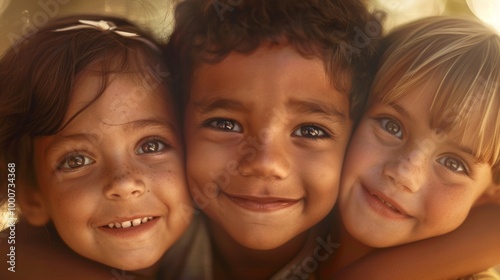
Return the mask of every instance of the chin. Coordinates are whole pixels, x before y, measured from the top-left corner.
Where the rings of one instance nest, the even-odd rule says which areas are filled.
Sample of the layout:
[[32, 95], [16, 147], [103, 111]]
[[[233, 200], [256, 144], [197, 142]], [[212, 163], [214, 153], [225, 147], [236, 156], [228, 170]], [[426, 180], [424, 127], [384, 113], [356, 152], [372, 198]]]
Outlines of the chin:
[[117, 268], [121, 270], [132, 271], [138, 271], [147, 269], [153, 267], [159, 260], [161, 256], [154, 258], [150, 255], [145, 254], [140, 256], [129, 256], [125, 259], [119, 259], [114, 261], [110, 263], [103, 261], [103, 263], [109, 266]]
[[235, 241], [241, 245], [249, 249], [258, 250], [272, 250], [277, 248], [285, 244], [287, 242], [283, 242], [283, 239], [276, 238], [270, 239], [269, 236], [273, 236], [273, 233], [263, 234], [257, 234], [249, 232], [250, 234], [236, 236]]

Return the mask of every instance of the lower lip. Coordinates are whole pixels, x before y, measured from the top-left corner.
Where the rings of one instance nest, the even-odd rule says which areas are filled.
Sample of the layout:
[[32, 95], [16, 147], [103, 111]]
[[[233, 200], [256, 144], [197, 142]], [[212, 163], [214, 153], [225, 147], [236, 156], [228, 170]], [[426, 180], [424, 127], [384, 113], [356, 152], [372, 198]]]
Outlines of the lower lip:
[[110, 228], [106, 226], [99, 227], [100, 230], [105, 233], [108, 234], [112, 235], [116, 237], [125, 238], [136, 237], [152, 229], [158, 222], [160, 218], [159, 217], [155, 217], [154, 219], [149, 221], [146, 223], [142, 224], [142, 223], [138, 226], [132, 226], [128, 228]]
[[270, 212], [277, 211], [283, 209], [288, 208], [298, 203], [301, 200], [282, 200], [262, 201], [235, 197], [222, 193], [225, 196], [232, 202], [242, 208], [255, 212]]
[[395, 211], [388, 206], [375, 196], [369, 193], [367, 189], [363, 187], [361, 187], [362, 191], [362, 195], [367, 202], [368, 204], [375, 212], [384, 217], [392, 219], [406, 219], [411, 218], [410, 216], [403, 214], [399, 212]]

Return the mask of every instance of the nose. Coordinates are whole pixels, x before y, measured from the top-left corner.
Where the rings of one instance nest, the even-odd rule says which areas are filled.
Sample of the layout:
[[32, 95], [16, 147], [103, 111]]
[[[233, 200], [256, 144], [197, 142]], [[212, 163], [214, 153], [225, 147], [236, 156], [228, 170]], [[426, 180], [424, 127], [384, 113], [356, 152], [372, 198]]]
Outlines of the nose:
[[424, 180], [422, 179], [426, 176], [424, 173], [426, 158], [423, 152], [417, 152], [413, 151], [413, 152], [402, 154], [395, 154], [394, 157], [386, 162], [383, 167], [383, 174], [395, 185], [414, 193], [420, 190]]
[[238, 168], [241, 175], [248, 177], [249, 176], [260, 178], [266, 178], [283, 179], [287, 177], [290, 173], [291, 168], [289, 155], [289, 151], [287, 151], [285, 145], [280, 141], [275, 141], [276, 137], [273, 137], [272, 140], [267, 141], [258, 147], [255, 146], [255, 152], [254, 156], [248, 157], [249, 156], [244, 156], [240, 159]]
[[112, 173], [112, 178], [109, 182], [104, 189], [104, 193], [105, 197], [111, 200], [124, 200], [128, 199], [135, 198], [142, 196], [145, 191], [145, 184], [138, 174], [129, 168], [122, 167], [121, 170], [115, 170]]

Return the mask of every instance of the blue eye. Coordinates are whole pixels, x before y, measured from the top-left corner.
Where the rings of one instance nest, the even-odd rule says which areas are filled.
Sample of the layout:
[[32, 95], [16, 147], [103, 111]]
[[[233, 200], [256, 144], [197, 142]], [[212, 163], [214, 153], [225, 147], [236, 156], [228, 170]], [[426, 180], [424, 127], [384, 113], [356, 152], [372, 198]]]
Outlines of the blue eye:
[[212, 119], [214, 120], [210, 120], [205, 124], [211, 127], [219, 130], [223, 130], [233, 132], [242, 132], [242, 129], [241, 125], [237, 122], [232, 120], [226, 119]]
[[397, 138], [402, 139], [403, 137], [403, 132], [400, 124], [396, 121], [392, 119], [388, 118], [383, 118], [379, 119], [380, 126], [387, 132], [392, 135], [396, 136]]
[[463, 174], [465, 175], [469, 175], [470, 173], [470, 168], [464, 161], [459, 158], [450, 156], [443, 156], [439, 158], [436, 161], [451, 171], [455, 173]]
[[166, 144], [159, 140], [154, 138], [145, 140], [138, 148], [137, 147], [136, 154], [152, 154], [157, 153], [162, 151], [166, 148]]
[[315, 125], [302, 125], [292, 132], [293, 136], [309, 138], [315, 139], [318, 138], [324, 138], [329, 136], [324, 130]]
[[95, 162], [96, 161], [89, 157], [82, 154], [75, 153], [71, 153], [71, 154], [66, 155], [62, 161], [56, 167], [60, 170], [74, 170], [95, 163]]

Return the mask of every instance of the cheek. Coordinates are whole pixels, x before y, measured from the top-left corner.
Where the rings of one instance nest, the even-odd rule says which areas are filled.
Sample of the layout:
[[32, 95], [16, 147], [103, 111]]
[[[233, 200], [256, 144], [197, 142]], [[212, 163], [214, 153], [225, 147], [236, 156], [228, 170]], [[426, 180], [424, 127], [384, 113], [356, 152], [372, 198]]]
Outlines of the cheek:
[[430, 229], [435, 228], [437, 232], [435, 234], [443, 234], [455, 229], [464, 221], [471, 207], [472, 201], [466, 193], [450, 190], [453, 187], [438, 190], [434, 187], [434, 191], [426, 194], [424, 205], [425, 212], [423, 213], [427, 218], [425, 219], [427, 224]]
[[157, 193], [156, 195], [166, 204], [170, 207], [176, 207], [181, 204], [186, 205], [190, 205], [190, 199], [185, 177], [185, 172], [180, 160], [178, 164], [170, 165], [155, 173], [148, 175], [149, 180], [148, 185]]
[[383, 163], [383, 159], [381, 155], [384, 153], [384, 149], [377, 144], [372, 133], [368, 133], [364, 130], [358, 129], [351, 139], [351, 141], [347, 149], [345, 158], [344, 171], [343, 176], [350, 176], [355, 174], [359, 171], [364, 171], [372, 166], [378, 165]]

